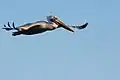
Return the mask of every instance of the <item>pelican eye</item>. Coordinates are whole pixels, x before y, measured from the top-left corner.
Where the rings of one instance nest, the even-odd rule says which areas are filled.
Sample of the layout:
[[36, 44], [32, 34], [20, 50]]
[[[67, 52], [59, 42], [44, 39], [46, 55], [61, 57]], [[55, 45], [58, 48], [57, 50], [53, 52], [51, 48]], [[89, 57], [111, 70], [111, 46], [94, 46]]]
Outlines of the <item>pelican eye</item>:
[[54, 22], [56, 19], [50, 19], [50, 21]]

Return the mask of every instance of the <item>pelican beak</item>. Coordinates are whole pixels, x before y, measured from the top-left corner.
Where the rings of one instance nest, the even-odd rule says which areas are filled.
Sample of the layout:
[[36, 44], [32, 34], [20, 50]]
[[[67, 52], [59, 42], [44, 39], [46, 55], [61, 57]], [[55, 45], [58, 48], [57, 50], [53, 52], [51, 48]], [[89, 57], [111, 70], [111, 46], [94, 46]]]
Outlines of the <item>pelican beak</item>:
[[57, 19], [56, 18], [55, 23], [59, 25], [65, 29], [70, 31], [73, 32], [75, 31], [73, 30], [68, 26], [64, 24], [61, 20]]

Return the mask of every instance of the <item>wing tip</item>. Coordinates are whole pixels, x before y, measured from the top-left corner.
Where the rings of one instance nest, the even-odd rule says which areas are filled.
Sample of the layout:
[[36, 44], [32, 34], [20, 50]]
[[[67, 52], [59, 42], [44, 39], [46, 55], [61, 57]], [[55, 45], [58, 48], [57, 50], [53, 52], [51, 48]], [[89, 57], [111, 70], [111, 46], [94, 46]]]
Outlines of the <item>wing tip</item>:
[[80, 27], [85, 28], [88, 26], [88, 22], [87, 22]]

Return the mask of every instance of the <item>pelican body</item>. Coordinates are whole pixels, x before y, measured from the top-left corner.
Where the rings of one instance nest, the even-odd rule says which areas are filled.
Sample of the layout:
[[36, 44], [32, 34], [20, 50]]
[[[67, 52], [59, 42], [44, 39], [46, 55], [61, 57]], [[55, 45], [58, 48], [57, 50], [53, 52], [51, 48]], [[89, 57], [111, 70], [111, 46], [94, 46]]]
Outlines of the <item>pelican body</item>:
[[56, 29], [62, 27], [72, 32], [74, 32], [74, 30], [73, 30], [69, 27], [81, 29], [85, 28], [88, 24], [89, 23], [82, 24], [84, 25], [73, 26], [69, 26], [65, 24], [59, 19], [55, 16], [47, 16], [47, 21], [37, 21], [32, 23], [28, 23], [18, 27], [15, 27], [14, 23], [13, 21], [12, 26], [11, 28], [9, 21], [8, 24], [8, 28], [5, 24], [4, 27], [1, 29], [4, 29], [8, 31], [11, 30], [17, 30], [15, 33], [14, 31], [12, 35], [14, 36], [23, 34], [26, 35], [32, 35], [45, 32], [46, 31], [51, 31]]
[[29, 23], [21, 26], [15, 29], [19, 30], [17, 32], [13, 32], [13, 36], [19, 35], [22, 34], [27, 35], [31, 35], [41, 33], [46, 31], [50, 31], [56, 29], [57, 27], [56, 26], [58, 25], [53, 25], [55, 24], [51, 23], [44, 21], [36, 21], [38, 22]]

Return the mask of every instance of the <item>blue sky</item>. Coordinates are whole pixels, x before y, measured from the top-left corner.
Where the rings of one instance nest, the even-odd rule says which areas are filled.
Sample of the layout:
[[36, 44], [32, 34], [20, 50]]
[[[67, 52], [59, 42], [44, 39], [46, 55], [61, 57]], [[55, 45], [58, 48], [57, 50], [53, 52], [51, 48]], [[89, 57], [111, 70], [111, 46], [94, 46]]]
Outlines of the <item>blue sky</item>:
[[17, 26], [21, 25], [25, 23], [32, 22], [39, 20], [46, 20], [44, 16], [49, 15], [51, 11], [52, 14], [57, 16], [63, 20], [67, 24], [82, 24], [86, 20], [89, 24], [87, 28], [83, 30], [75, 30], [76, 32], [74, 34], [65, 30], [61, 28], [54, 31], [44, 33], [32, 36], [22, 36], [24, 35], [13, 37], [11, 32], [7, 32], [3, 30], [0, 30], [0, 80], [120, 80], [120, 35], [119, 37], [120, 31], [120, 23], [119, 25], [120, 17], [120, 9], [119, 0], [58, 0], [60, 1], [54, 0], [0, 0], [0, 27], [2, 28], [4, 23], [5, 25], [9, 20], [10, 22], [14, 21]]

